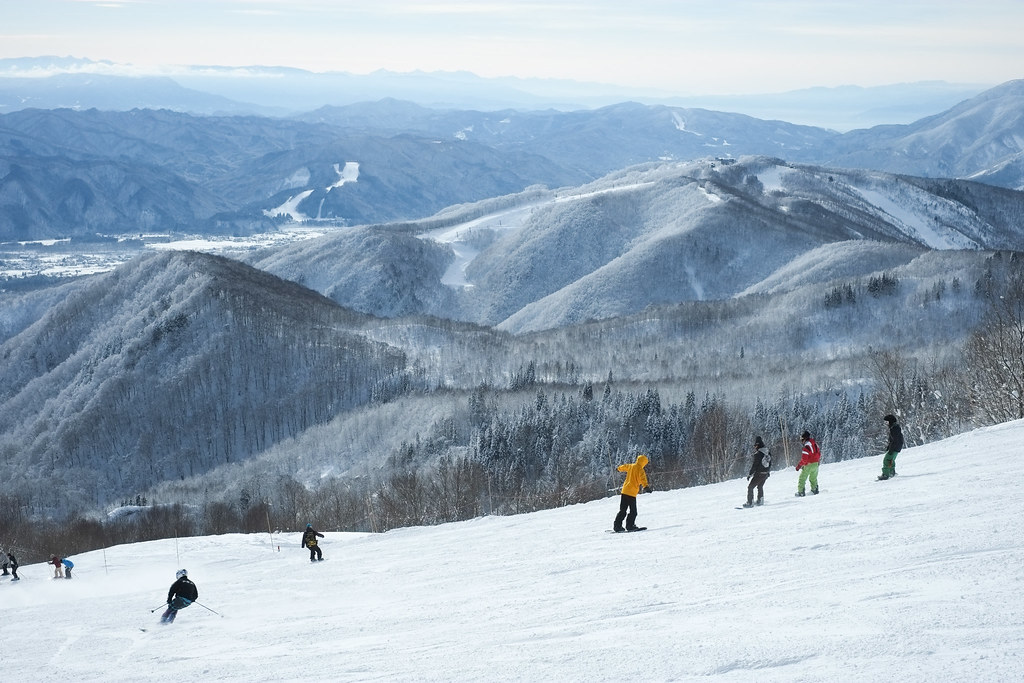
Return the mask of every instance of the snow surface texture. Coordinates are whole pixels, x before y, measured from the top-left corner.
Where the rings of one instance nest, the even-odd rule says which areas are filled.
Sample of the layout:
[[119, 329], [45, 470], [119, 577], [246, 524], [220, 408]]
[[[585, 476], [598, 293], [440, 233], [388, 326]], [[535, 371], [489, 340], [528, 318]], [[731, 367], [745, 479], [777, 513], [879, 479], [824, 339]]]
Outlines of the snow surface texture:
[[[326, 561], [311, 565], [296, 533], [173, 539], [118, 547], [75, 556], [75, 579], [55, 581], [45, 565], [22, 566], [20, 582], [0, 581], [0, 611], [7, 636], [0, 640], [0, 661], [5, 679], [99, 681], [183, 680], [482, 681], [937, 681], [1024, 681], [1024, 520], [1019, 497], [1024, 476], [1014, 460], [1024, 439], [1024, 420], [904, 451], [897, 460], [898, 478], [879, 483], [880, 457], [821, 466], [819, 496], [793, 497], [797, 476], [792, 467], [771, 474], [764, 508], [735, 510], [745, 497], [745, 481], [640, 496], [638, 522], [650, 528], [644, 534], [608, 534], [617, 498], [515, 517], [485, 518], [435, 527], [402, 529], [379, 535], [328, 533], [322, 543]], [[182, 565], [197, 584], [201, 603], [182, 611], [170, 627], [157, 624], [167, 589]]]

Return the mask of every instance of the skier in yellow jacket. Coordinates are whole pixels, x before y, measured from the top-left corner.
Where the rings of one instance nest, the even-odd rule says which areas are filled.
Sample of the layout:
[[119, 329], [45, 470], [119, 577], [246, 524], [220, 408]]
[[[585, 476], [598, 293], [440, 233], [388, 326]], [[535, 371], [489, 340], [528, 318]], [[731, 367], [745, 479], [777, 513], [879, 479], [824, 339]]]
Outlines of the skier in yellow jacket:
[[[644, 468], [648, 462], [647, 456], [639, 454], [635, 462], [619, 465], [617, 470], [626, 473], [626, 478], [621, 490], [620, 503], [620, 509], [614, 521], [613, 528], [615, 532], [629, 532], [643, 530], [647, 527], [636, 527], [635, 522], [638, 513], [636, 499], [641, 489], [649, 494], [651, 491]], [[622, 525], [625, 518], [625, 529]]]

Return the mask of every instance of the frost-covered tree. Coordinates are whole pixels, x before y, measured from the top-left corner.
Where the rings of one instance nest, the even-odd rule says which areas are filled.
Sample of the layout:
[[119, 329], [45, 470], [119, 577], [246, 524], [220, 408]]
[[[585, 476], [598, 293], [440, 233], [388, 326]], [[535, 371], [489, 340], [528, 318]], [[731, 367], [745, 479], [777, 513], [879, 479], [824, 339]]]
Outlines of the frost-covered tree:
[[987, 306], [981, 324], [968, 340], [965, 349], [972, 400], [976, 409], [991, 423], [1024, 418], [1024, 275], [1018, 267], [1008, 269], [1005, 287], [995, 287], [990, 280], [986, 289]]

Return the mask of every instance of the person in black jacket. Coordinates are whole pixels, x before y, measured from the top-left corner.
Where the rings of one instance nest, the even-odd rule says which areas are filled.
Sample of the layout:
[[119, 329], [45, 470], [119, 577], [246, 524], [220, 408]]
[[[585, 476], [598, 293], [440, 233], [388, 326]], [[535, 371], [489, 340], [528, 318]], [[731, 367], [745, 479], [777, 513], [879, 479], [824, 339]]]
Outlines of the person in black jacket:
[[877, 480], [885, 480], [896, 476], [895, 465], [895, 459], [904, 446], [904, 440], [901, 428], [895, 416], [890, 413], [883, 418], [888, 425], [889, 432], [886, 450], [883, 459], [882, 473]]
[[302, 539], [301, 545], [308, 548], [310, 552], [310, 562], [318, 561], [323, 559], [322, 552], [318, 545], [317, 538], [323, 538], [324, 535], [316, 531], [311, 524], [307, 524]]
[[762, 437], [756, 436], [754, 443], [754, 452], [750, 469], [747, 477], [748, 481], [747, 500], [743, 507], [748, 508], [754, 506], [753, 492], [756, 487], [757, 495], [756, 505], [763, 505], [763, 486], [770, 474], [772, 456], [763, 441]]
[[5, 576], [9, 565], [12, 573], [12, 581], [20, 580], [17, 574], [18, 562], [17, 558], [11, 553], [6, 554], [7, 559], [3, 564]]
[[186, 569], [180, 569], [176, 574], [176, 580], [171, 586], [168, 593], [167, 602], [168, 607], [161, 617], [161, 623], [172, 623], [178, 611], [192, 604], [198, 597], [198, 591], [196, 585], [188, 578]]

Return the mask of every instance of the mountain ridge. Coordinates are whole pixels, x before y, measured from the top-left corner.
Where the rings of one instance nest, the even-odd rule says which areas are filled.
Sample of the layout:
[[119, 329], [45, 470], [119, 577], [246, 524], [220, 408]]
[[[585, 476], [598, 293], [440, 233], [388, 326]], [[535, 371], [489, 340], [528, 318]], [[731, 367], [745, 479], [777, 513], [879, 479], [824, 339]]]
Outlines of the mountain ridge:
[[[710, 161], [637, 167], [579, 188], [558, 192], [537, 203], [535, 194], [513, 215], [501, 204], [489, 218], [464, 206], [470, 217], [461, 228], [456, 221], [437, 232], [420, 231], [428, 245], [410, 250], [406, 225], [400, 233], [384, 225], [267, 251], [249, 260], [254, 265], [286, 278], [309, 284], [348, 308], [381, 315], [435, 315], [489, 325], [517, 333], [637, 312], [647, 306], [691, 300], [728, 298], [761, 288], [758, 283], [776, 275], [801, 255], [827, 244], [863, 240], [928, 249], [1014, 249], [1024, 242], [1022, 193], [964, 181], [934, 180], [789, 163], [765, 157], [751, 157], [727, 164]], [[380, 307], [376, 294], [383, 291], [414, 292], [404, 305]], [[444, 265], [456, 262], [456, 251], [466, 254], [460, 264], [465, 280], [445, 285]], [[358, 247], [373, 235], [374, 248], [364, 255]], [[861, 274], [876, 270], [872, 261]], [[820, 268], [841, 267], [837, 261]]]
[[[623, 103], [591, 111], [549, 112], [424, 110], [390, 102], [321, 111], [307, 120], [246, 116], [199, 117], [162, 110], [121, 112], [25, 110], [0, 116], [0, 239], [37, 239], [98, 234], [138, 234], [140, 228], [190, 233], [241, 234], [271, 230], [285, 219], [271, 217], [287, 204], [294, 214], [328, 225], [354, 225], [418, 219], [449, 206], [522, 191], [531, 186], [560, 187], [578, 185], [632, 165], [656, 161], [767, 155], [787, 161], [938, 177], [967, 177], [1015, 189], [1024, 188], [1024, 103], [1018, 82], [1011, 82], [909, 126], [886, 126], [846, 133], [707, 110]], [[138, 188], [126, 197], [108, 182], [112, 168]], [[337, 188], [340, 167], [358, 163], [359, 177]], [[164, 187], [175, 187], [179, 200], [165, 203], [161, 196]], [[60, 171], [50, 178], [43, 171], [48, 165]]]

